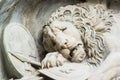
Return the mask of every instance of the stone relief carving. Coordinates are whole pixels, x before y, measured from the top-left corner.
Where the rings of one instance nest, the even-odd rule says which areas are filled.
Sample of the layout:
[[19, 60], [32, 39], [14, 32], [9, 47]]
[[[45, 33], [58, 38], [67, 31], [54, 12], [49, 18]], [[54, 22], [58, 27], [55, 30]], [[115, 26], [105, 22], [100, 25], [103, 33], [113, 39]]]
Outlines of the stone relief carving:
[[[29, 60], [35, 62], [40, 62], [39, 59], [37, 49], [33, 38], [29, 32], [23, 25], [16, 23], [10, 23], [12, 24], [8, 24], [4, 30], [3, 32], [2, 43], [3, 46], [2, 51], [4, 51], [4, 54], [3, 55], [6, 60], [5, 62], [8, 64], [6, 64], [6, 68], [8, 75], [8, 76], [13, 77], [20, 78], [24, 76], [28, 76], [29, 74], [29, 76], [36, 71], [29, 63]], [[28, 58], [28, 62], [27, 60]]]
[[[108, 80], [115, 79], [119, 80], [120, 71], [119, 64], [120, 59], [119, 50], [119, 42], [120, 44], [119, 34], [118, 34], [120, 30], [119, 25], [120, 19], [120, 15], [116, 14], [112, 14], [116, 12], [114, 11], [108, 11], [104, 6], [99, 4], [95, 5], [91, 3], [88, 5], [89, 4], [84, 4], [68, 5], [69, 4], [74, 4], [80, 0], [64, 0], [59, 1], [53, 0], [54, 1], [45, 0], [47, 1], [38, 0], [34, 1], [30, 0], [1, 0], [0, 3], [0, 35], [3, 29], [3, 28], [10, 24], [13, 24], [12, 28], [13, 27], [18, 27], [18, 23], [20, 28], [21, 27], [23, 26], [29, 29], [36, 42], [38, 49], [38, 50], [42, 52], [41, 47], [43, 47], [44, 46], [45, 49], [48, 53], [41, 63], [42, 63], [42, 67], [43, 68], [48, 68], [52, 70], [53, 71], [57, 70], [55, 69], [49, 68], [52, 67], [59, 66], [58, 70], [65, 75], [64, 77], [69, 74], [69, 75], [73, 75], [71, 73], [75, 71], [79, 70], [78, 73], [82, 73], [83, 72], [87, 70], [88, 70], [87, 74], [88, 72], [89, 74], [89, 69], [88, 67], [91, 66], [95, 68], [95, 72], [90, 73], [91, 75], [86, 77], [86, 74], [82, 74], [84, 78], [78, 76], [78, 80], [88, 79], [89, 80]], [[31, 63], [41, 67], [40, 63], [38, 63], [33, 60], [29, 60], [27, 56], [21, 56], [21, 52], [16, 54], [9, 50], [9, 55], [13, 56], [12, 57], [12, 62], [19, 60], [18, 62], [23, 63], [22, 67], [20, 67], [14, 68], [18, 70], [24, 67], [28, 72], [27, 74], [23, 72], [23, 77], [20, 79], [16, 79], [16, 76], [13, 76], [13, 79], [11, 79], [6, 74], [5, 69], [7, 72], [6, 67], [6, 65], [3, 66], [3, 60], [1, 59], [3, 52], [1, 53], [0, 54], [0, 79], [4, 80], [10, 79], [11, 80], [42, 80], [42, 78], [33, 73], [33, 76], [28, 76], [31, 67]], [[38, 36], [37, 36], [40, 31], [40, 36], [42, 31], [41, 30], [43, 25], [44, 25], [43, 29], [43, 46], [41, 45], [42, 42], [40, 37], [39, 43], [38, 41], [37, 43]], [[65, 66], [65, 62], [69, 62], [69, 61], [73, 63], [74, 64], [71, 65], [75, 67], [75, 69], [71, 68], [72, 67]], [[106, 5], [110, 8], [111, 8], [114, 1], [118, 2], [120, 0], [115, 0], [107, 2], [110, 4]], [[16, 34], [12, 35], [14, 40], [10, 42], [10, 43], [19, 47], [21, 46], [18, 46], [23, 44], [16, 45], [18, 44], [14, 44], [15, 40], [14, 38]], [[23, 47], [17, 49], [15, 48], [13, 49], [17, 52], [27, 46], [23, 46]], [[80, 65], [77, 70], [75, 66], [74, 62], [80, 64]], [[11, 68], [10, 75], [15, 74]], [[74, 77], [70, 76], [66, 77], [69, 79], [74, 79]], [[28, 44], [26, 49], [27, 49], [32, 46]], [[87, 67], [86, 68], [83, 63], [87, 63]], [[98, 2], [102, 3], [102, 0], [97, 0]], [[16, 62], [14, 67], [18, 66]], [[87, 0], [88, 2], [90, 1], [95, 2], [92, 0]], [[28, 43], [26, 40], [24, 45]], [[57, 8], [58, 8], [55, 12], [53, 11]], [[60, 80], [67, 80], [64, 78]], [[48, 20], [47, 24], [44, 23]], [[14, 29], [19, 31], [20, 29]], [[6, 76], [7, 78], [2, 79]], [[81, 1], [86, 2], [86, 0]], [[9, 42], [9, 37], [7, 42]], [[65, 7], [61, 7], [59, 6], [64, 6]], [[49, 21], [48, 19], [49, 17], [50, 17]], [[7, 66], [10, 70], [9, 66]], [[32, 57], [34, 57], [33, 54]], [[50, 14], [53, 13], [52, 15]], [[1, 35], [0, 38], [1, 40]], [[7, 63], [9, 62], [4, 62]]]
[[[47, 24], [44, 26], [43, 31], [43, 44], [47, 52], [54, 52], [56, 51], [63, 55], [63, 57], [70, 60], [74, 62], [80, 62], [86, 58], [89, 63], [96, 65], [100, 63], [103, 57], [103, 55], [104, 57], [106, 52], [106, 55], [109, 51], [107, 47], [106, 43], [104, 39], [103, 34], [108, 32], [112, 26], [112, 22], [111, 19], [112, 15], [111, 15], [106, 11], [102, 5], [91, 6], [86, 4], [81, 5], [79, 4], [75, 5], [71, 5], [64, 7], [60, 7], [56, 12], [52, 14], [52, 16], [49, 20]], [[45, 60], [43, 60], [43, 64], [48, 64]], [[51, 53], [47, 55], [51, 55], [53, 54]], [[46, 62], [46, 63], [44, 63], [44, 61]], [[49, 58], [48, 56], [46, 57]], [[48, 62], [49, 64], [49, 59]]]
[[[76, 5], [70, 5], [63, 7], [61, 7], [54, 12], [49, 20], [43, 28], [43, 44], [45, 49], [48, 53], [42, 62], [42, 68], [48, 67], [46, 68], [62, 65], [66, 60], [66, 59], [73, 62], [80, 62], [85, 61], [91, 64], [96, 66], [101, 65], [99, 68], [92, 77], [88, 78], [88, 80], [101, 80], [101, 79], [105, 80], [109, 80], [113, 79], [115, 76], [115, 74], [120, 74], [114, 70], [120, 70], [116, 68], [119, 66], [120, 57], [119, 52], [120, 54], [119, 43], [120, 43], [119, 38], [114, 35], [114, 31], [113, 31], [116, 25], [114, 25], [115, 21], [114, 22], [114, 18], [111, 12], [106, 10], [104, 6], [99, 4], [93, 6], [85, 4], [78, 4]], [[110, 74], [110, 71], [112, 76], [107, 76], [107, 74]], [[119, 32], [119, 30], [116, 30], [116, 32]], [[112, 62], [115, 61], [114, 64]], [[113, 71], [114, 74], [112, 74]], [[102, 65], [101, 63], [102, 61]]]

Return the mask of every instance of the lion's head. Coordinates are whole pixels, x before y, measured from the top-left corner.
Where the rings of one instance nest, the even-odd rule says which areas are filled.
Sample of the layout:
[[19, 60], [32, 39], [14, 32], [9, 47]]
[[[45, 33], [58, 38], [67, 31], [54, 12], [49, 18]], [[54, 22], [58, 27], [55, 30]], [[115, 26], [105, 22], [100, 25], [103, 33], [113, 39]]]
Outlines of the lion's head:
[[[80, 5], [82, 4], [79, 5], [70, 5], [63, 7], [61, 7], [54, 12], [49, 20], [46, 25], [50, 26], [53, 22], [57, 20], [57, 21], [68, 22], [74, 25], [74, 26], [78, 31], [79, 29], [79, 35], [81, 42], [82, 40], [82, 45], [78, 43], [70, 50], [72, 51], [65, 52], [71, 56], [75, 55], [74, 56], [74, 58], [72, 58], [72, 61], [76, 61], [77, 62], [79, 58], [77, 58], [76, 54], [81, 54], [80, 51], [82, 47], [83, 49], [81, 50], [84, 50], [86, 54], [82, 57], [81, 58], [81, 60], [85, 58], [86, 55], [86, 60], [90, 63], [95, 65], [100, 63], [103, 59], [104, 58], [104, 54], [108, 53], [109, 51], [106, 46], [103, 35], [103, 33], [105, 33], [109, 31], [112, 25], [112, 23], [110, 19], [112, 16], [105, 10], [104, 6], [103, 6], [99, 4], [95, 5], [96, 6], [84, 4]], [[70, 31], [74, 34], [74, 32]]]

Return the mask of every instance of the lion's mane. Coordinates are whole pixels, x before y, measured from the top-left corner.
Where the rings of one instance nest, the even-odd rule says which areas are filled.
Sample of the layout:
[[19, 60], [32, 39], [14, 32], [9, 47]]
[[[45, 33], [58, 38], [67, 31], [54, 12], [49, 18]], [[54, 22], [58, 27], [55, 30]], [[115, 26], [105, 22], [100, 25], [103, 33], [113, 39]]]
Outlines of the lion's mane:
[[104, 39], [103, 33], [109, 32], [111, 27], [112, 27], [112, 19], [111, 21], [112, 15], [108, 12], [106, 11], [104, 6], [99, 4], [95, 5], [83, 4], [78, 4], [76, 5], [70, 5], [63, 7], [61, 7], [58, 9], [52, 14], [50, 19], [49, 20], [49, 21], [45, 24], [49, 26], [52, 22], [56, 20], [70, 22], [76, 26], [76, 28], [80, 30], [81, 34], [80, 34], [82, 41], [83, 41], [85, 50], [87, 55], [87, 59], [86, 59], [89, 63], [94, 64], [95, 64], [95, 65], [100, 63], [105, 57], [105, 55], [109, 53], [109, 49], [108, 49]]

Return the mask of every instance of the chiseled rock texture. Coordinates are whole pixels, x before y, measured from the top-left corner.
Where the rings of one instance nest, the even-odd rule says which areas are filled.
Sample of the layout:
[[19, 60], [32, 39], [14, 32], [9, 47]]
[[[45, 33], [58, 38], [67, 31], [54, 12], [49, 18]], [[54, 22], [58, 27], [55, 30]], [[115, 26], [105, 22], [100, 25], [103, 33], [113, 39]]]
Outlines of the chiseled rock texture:
[[[93, 5], [97, 3], [101, 3], [106, 5], [107, 3], [108, 8], [113, 9], [115, 9], [114, 13], [118, 13], [119, 11], [119, 9], [118, 9], [120, 6], [120, 1], [118, 0], [0, 0], [0, 38], [1, 40], [2, 31], [6, 25], [13, 22], [22, 24], [26, 26], [29, 30], [34, 38], [36, 42], [36, 44], [38, 48], [38, 50], [40, 54], [41, 57], [43, 55], [41, 55], [44, 51], [44, 49], [42, 45], [42, 28], [50, 17], [51, 14], [58, 8], [62, 6], [64, 6], [70, 4], [76, 4], [78, 2], [82, 2], [86, 1], [90, 3], [92, 4], [90, 5]], [[2, 59], [3, 58], [2, 55], [3, 54], [0, 49], [0, 80], [7, 80], [7, 77], [5, 71], [4, 63]]]

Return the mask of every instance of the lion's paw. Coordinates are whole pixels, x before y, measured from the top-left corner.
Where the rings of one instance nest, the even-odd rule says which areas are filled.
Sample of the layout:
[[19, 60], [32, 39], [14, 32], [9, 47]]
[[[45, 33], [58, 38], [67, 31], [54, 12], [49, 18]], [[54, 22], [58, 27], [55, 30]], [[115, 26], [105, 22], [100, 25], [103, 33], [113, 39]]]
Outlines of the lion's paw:
[[66, 60], [66, 59], [62, 56], [63, 55], [58, 52], [50, 52], [52, 53], [48, 53], [44, 59], [42, 60], [41, 64], [42, 70], [44, 68], [48, 68], [58, 66], [62, 66], [63, 64]]

